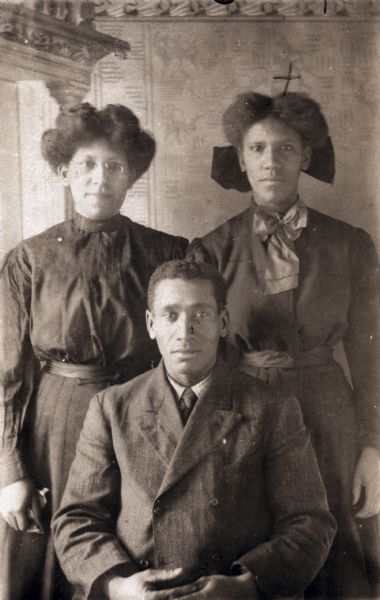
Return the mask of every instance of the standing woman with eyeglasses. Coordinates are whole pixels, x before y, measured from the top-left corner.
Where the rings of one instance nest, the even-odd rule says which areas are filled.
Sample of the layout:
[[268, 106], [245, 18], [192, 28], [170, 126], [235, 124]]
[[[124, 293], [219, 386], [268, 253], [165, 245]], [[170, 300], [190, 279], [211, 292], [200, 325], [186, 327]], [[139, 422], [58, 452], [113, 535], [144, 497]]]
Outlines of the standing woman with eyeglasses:
[[[238, 95], [223, 117], [224, 132], [232, 146], [214, 150], [213, 178], [223, 186], [253, 193], [249, 208], [192, 244], [188, 255], [212, 262], [220, 271], [227, 282], [230, 322], [228, 334], [229, 356], [244, 371], [297, 396], [314, 446], [327, 493], [330, 509], [337, 521], [337, 534], [325, 567], [304, 595], [308, 598], [361, 599], [380, 596], [380, 540], [377, 517], [380, 507], [380, 361], [379, 267], [373, 243], [365, 231], [311, 209], [297, 193], [301, 171], [331, 184], [334, 174], [334, 155], [326, 121], [317, 103], [303, 93], [291, 93], [270, 97], [253, 92]], [[333, 349], [339, 342], [343, 342], [350, 369], [351, 385], [333, 355]]]
[[[86, 103], [61, 112], [56, 120], [56, 128], [46, 131], [42, 138], [42, 154], [64, 185], [70, 188], [75, 208], [74, 218], [20, 243], [6, 258], [1, 277], [1, 306], [2, 320], [0, 358], [0, 600], [70, 598], [66, 582], [56, 565], [49, 532], [51, 515], [58, 508], [89, 399], [107, 385], [126, 381], [147, 370], [158, 359], [157, 350], [149, 339], [145, 325], [146, 290], [150, 275], [161, 262], [183, 256], [187, 244], [186, 240], [147, 228], [132, 221], [119, 213], [127, 192], [149, 166], [155, 151], [155, 141], [141, 127], [134, 113], [122, 105], [109, 105], [100, 111]], [[48, 503], [42, 508], [44, 496]]]

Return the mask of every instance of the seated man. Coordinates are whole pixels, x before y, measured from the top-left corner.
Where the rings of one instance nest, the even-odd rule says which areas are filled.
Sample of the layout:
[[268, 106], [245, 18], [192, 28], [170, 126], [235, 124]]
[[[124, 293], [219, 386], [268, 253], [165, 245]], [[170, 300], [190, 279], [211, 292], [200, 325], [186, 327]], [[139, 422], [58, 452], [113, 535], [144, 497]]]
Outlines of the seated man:
[[196, 262], [172, 261], [160, 266], [152, 275], [148, 292], [147, 326], [151, 337], [156, 339], [163, 359], [158, 367], [125, 384], [106, 389], [92, 399], [78, 446], [61, 507], [54, 520], [56, 550], [67, 577], [76, 587], [76, 598], [109, 598], [113, 600], [158, 600], [177, 598], [224, 600], [299, 595], [319, 571], [328, 553], [335, 531], [335, 521], [329, 513], [324, 489], [297, 401], [291, 397], [282, 397], [266, 384], [242, 374], [230, 372], [218, 355], [219, 338], [226, 336], [228, 321], [225, 286], [222, 278], [212, 266]]

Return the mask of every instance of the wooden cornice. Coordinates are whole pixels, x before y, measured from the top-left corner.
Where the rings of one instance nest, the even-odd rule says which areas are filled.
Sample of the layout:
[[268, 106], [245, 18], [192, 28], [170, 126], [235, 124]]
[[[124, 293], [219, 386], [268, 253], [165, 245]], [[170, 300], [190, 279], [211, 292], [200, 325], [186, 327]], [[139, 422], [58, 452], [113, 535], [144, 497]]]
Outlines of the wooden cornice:
[[69, 102], [80, 101], [89, 89], [91, 80], [91, 70], [97, 61], [107, 55], [112, 54], [122, 59], [126, 59], [130, 46], [128, 42], [99, 32], [91, 28], [87, 23], [77, 25], [30, 9], [18, 4], [0, 2], [0, 62], [8, 66], [7, 72], [13, 80], [24, 79], [44, 79], [51, 94], [61, 106]]

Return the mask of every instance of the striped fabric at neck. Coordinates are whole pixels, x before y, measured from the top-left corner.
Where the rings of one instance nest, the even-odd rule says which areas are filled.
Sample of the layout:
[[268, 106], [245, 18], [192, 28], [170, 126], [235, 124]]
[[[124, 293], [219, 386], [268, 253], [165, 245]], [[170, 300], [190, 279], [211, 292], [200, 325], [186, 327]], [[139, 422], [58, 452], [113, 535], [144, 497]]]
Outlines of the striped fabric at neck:
[[290, 290], [298, 287], [299, 261], [294, 248], [294, 241], [299, 238], [303, 230], [307, 225], [307, 208], [299, 198], [294, 205], [290, 207], [282, 217], [276, 213], [269, 213], [261, 206], [255, 206], [253, 218], [253, 231], [262, 241], [267, 243], [266, 264], [264, 275], [263, 289], [264, 295], [271, 295]]

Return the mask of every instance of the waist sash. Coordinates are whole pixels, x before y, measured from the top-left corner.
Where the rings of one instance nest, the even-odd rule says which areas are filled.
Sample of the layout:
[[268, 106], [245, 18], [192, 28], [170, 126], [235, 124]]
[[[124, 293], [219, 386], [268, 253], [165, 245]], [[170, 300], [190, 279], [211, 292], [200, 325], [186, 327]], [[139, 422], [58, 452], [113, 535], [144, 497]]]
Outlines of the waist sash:
[[313, 348], [299, 353], [291, 353], [283, 351], [269, 350], [255, 351], [244, 353], [241, 358], [239, 366], [241, 370], [249, 373], [249, 369], [254, 367], [259, 368], [294, 369], [313, 366], [322, 366], [327, 364], [333, 362], [333, 349], [327, 346], [317, 346]]
[[58, 375], [64, 377], [73, 378], [97, 382], [116, 380], [120, 374], [115, 368], [95, 365], [84, 365], [54, 361], [48, 361], [45, 368], [48, 372], [54, 375]]

